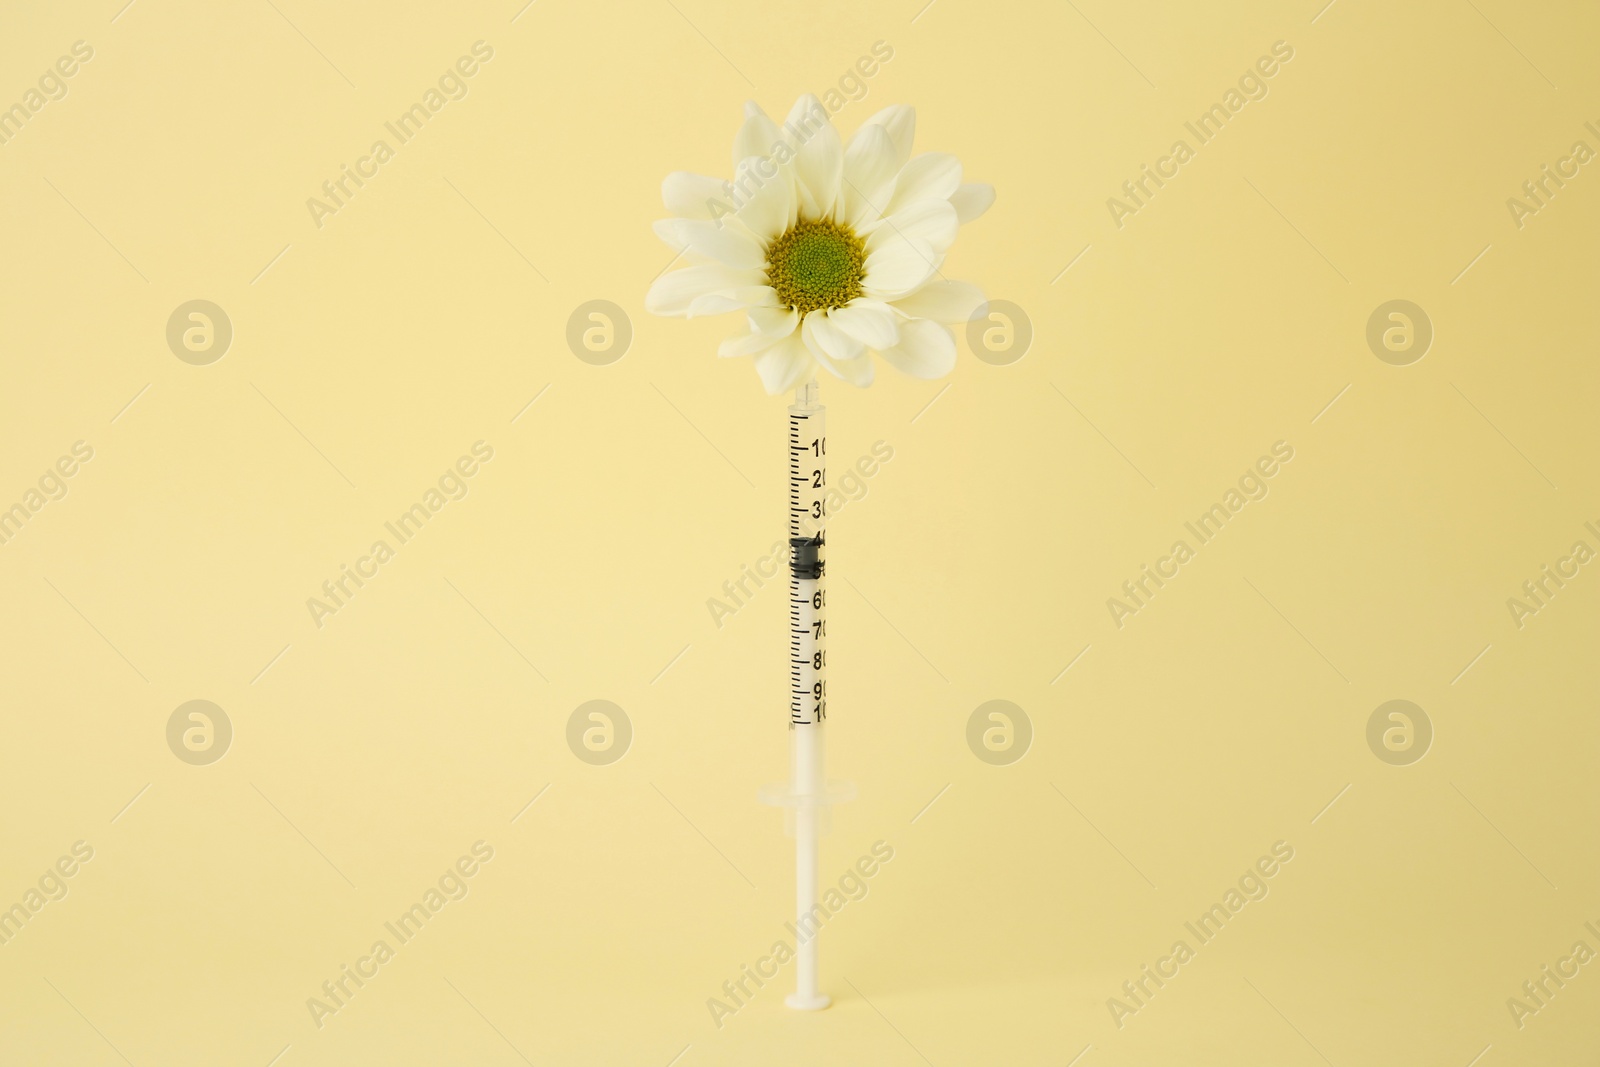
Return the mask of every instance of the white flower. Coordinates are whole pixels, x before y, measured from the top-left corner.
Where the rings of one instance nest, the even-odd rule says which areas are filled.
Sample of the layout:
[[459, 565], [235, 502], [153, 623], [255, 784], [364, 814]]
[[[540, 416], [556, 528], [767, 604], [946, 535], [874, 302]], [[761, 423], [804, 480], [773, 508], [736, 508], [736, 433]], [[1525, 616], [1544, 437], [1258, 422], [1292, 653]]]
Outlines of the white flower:
[[961, 223], [976, 219], [994, 202], [994, 189], [986, 184], [961, 184], [961, 163], [946, 152], [911, 155], [916, 113], [908, 106], [892, 106], [869, 118], [845, 145], [816, 96], [801, 96], [781, 129], [752, 102], [734, 144], [732, 183], [680, 171], [663, 181], [663, 200], [675, 217], [657, 222], [654, 231], [695, 265], [665, 274], [650, 287], [645, 307], [654, 314], [686, 317], [743, 310], [749, 329], [721, 344], [720, 356], [752, 355], [768, 393], [778, 393], [810, 378], [816, 364], [858, 387], [872, 384], [874, 352], [903, 373], [929, 379], [945, 376], [956, 364], [955, 340], [946, 324], [963, 323], [985, 302], [981, 291], [968, 283], [945, 280], [938, 271]]

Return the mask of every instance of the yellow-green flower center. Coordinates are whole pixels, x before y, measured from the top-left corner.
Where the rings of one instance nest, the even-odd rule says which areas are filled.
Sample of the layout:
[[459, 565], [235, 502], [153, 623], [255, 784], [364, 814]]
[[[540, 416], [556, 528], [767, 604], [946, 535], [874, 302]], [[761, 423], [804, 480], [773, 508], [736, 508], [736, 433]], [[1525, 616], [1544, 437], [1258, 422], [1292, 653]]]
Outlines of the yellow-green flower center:
[[849, 225], [826, 219], [814, 220], [803, 219], [771, 242], [766, 249], [768, 283], [775, 289], [779, 302], [804, 315], [812, 311], [843, 306], [862, 294], [866, 253], [864, 242]]

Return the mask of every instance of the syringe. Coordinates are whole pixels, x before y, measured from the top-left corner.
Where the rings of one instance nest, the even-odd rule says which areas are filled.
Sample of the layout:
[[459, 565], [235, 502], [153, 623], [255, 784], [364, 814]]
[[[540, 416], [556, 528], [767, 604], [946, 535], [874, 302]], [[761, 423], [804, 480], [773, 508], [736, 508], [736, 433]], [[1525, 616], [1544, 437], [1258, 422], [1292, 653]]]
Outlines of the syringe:
[[763, 799], [790, 809], [789, 823], [796, 840], [796, 991], [785, 999], [790, 1007], [805, 1010], [826, 1008], [831, 999], [819, 990], [817, 932], [824, 914], [818, 916], [816, 898], [819, 840], [826, 827], [829, 807], [854, 795], [850, 785], [827, 783], [824, 739], [827, 699], [825, 675], [826, 601], [824, 570], [826, 511], [826, 410], [817, 402], [818, 388], [814, 381], [798, 386], [789, 414], [788, 459], [789, 474], [788, 525], [790, 552], [789, 631], [791, 778], [787, 784], [763, 790]]
[[[817, 402], [818, 386], [813, 381], [799, 387], [789, 413], [789, 543], [791, 548], [789, 605], [791, 770], [792, 786], [800, 798], [821, 795], [825, 782], [824, 722], [826, 717], [824, 556], [825, 552], [826, 409]], [[815, 903], [821, 814], [815, 804], [802, 801], [795, 811], [797, 928], [806, 930]], [[785, 1000], [790, 1007], [805, 1010], [826, 1008], [830, 999], [819, 991], [817, 934], [814, 930], [810, 939], [796, 946], [796, 991]]]

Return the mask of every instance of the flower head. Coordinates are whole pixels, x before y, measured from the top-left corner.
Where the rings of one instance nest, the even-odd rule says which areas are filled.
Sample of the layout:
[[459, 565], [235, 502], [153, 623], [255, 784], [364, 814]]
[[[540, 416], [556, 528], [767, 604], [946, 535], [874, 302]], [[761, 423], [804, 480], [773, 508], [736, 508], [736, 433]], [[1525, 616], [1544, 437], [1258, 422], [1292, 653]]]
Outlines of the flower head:
[[938, 270], [962, 223], [976, 219], [994, 202], [992, 186], [961, 183], [961, 164], [945, 152], [911, 155], [916, 113], [910, 107], [892, 106], [873, 116], [844, 144], [816, 96], [801, 96], [781, 129], [752, 102], [734, 144], [732, 182], [678, 171], [663, 181], [663, 201], [674, 217], [656, 222], [655, 232], [693, 264], [665, 274], [652, 285], [645, 303], [651, 313], [688, 317], [741, 310], [747, 329], [720, 345], [721, 356], [751, 356], [769, 393], [778, 393], [810, 378], [817, 366], [859, 387], [872, 384], [875, 353], [903, 373], [922, 378], [940, 378], [953, 368], [957, 349], [948, 324], [965, 322], [985, 301], [975, 285], [944, 279]]

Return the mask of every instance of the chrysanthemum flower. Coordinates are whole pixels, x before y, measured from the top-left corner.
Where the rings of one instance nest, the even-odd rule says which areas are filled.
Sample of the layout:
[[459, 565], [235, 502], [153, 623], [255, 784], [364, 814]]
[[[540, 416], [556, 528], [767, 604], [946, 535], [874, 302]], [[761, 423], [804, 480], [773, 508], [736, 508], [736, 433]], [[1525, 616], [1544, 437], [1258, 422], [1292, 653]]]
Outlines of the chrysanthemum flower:
[[676, 217], [656, 222], [654, 231], [695, 265], [662, 275], [645, 298], [647, 310], [655, 314], [689, 317], [742, 310], [748, 329], [720, 345], [721, 356], [752, 356], [768, 393], [778, 393], [812, 377], [816, 365], [859, 387], [872, 384], [875, 352], [896, 369], [919, 378], [940, 378], [954, 368], [957, 348], [948, 324], [965, 322], [985, 301], [980, 289], [944, 278], [939, 270], [961, 224], [977, 218], [994, 202], [994, 189], [985, 184], [962, 184], [962, 166], [952, 154], [911, 154], [916, 112], [908, 106], [892, 106], [869, 118], [845, 145], [816, 96], [800, 97], [781, 129], [752, 102], [733, 146], [734, 179], [730, 182], [684, 172], [671, 173], [662, 184], [665, 205]]

